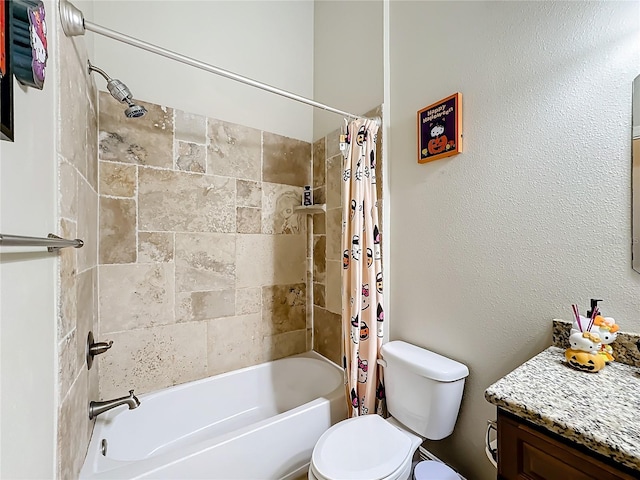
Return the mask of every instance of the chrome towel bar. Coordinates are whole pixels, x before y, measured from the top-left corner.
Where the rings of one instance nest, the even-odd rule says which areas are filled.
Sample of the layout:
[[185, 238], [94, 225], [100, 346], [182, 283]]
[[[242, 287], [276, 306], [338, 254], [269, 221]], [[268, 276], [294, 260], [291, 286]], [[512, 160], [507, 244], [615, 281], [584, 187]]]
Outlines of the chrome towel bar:
[[84, 244], [83, 240], [79, 239], [72, 240], [59, 237], [53, 234], [49, 234], [47, 238], [34, 237], [0, 234], [0, 246], [15, 246], [46, 247], [49, 252], [57, 251], [62, 248], [69, 247], [81, 248]]

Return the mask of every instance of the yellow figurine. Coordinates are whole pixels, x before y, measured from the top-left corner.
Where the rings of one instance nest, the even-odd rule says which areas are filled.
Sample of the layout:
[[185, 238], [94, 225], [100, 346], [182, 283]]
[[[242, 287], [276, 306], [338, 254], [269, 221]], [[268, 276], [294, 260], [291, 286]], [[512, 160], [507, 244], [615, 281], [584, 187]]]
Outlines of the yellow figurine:
[[599, 354], [601, 345], [599, 336], [590, 332], [586, 331], [573, 333], [570, 337], [570, 341], [571, 347], [565, 351], [565, 357], [569, 365], [579, 370], [589, 372], [596, 372], [605, 367], [605, 361], [603, 356]]
[[599, 353], [604, 359], [607, 364], [615, 360], [613, 354], [613, 350], [610, 344], [616, 340], [619, 327], [611, 317], [603, 317], [599, 315], [595, 317], [591, 331], [599, 336], [601, 345]]

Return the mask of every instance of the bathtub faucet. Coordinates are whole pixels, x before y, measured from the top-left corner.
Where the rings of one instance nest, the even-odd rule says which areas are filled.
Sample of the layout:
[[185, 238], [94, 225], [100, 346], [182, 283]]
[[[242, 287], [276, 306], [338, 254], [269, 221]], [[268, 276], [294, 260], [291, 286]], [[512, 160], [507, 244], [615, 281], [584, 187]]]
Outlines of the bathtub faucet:
[[129, 409], [135, 409], [140, 405], [140, 401], [134, 394], [134, 390], [129, 390], [129, 396], [125, 396], [120, 398], [104, 401], [97, 402], [95, 401], [91, 401], [89, 407], [89, 419], [92, 419], [103, 413], [116, 407], [124, 404], [128, 405]]

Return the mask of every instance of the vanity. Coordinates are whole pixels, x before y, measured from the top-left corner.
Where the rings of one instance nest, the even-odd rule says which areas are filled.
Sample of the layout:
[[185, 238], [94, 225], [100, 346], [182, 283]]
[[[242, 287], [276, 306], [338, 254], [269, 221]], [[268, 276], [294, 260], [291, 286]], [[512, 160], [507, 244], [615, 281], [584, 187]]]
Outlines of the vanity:
[[[489, 387], [485, 392], [485, 399], [498, 407], [498, 480], [537, 480], [640, 479], [640, 367], [615, 361], [597, 373], [580, 372], [568, 366], [564, 357], [564, 348], [552, 346], [537, 355]], [[633, 336], [621, 341], [622, 360], [635, 362], [637, 353]], [[554, 323], [554, 343], [563, 341], [557, 338]]]

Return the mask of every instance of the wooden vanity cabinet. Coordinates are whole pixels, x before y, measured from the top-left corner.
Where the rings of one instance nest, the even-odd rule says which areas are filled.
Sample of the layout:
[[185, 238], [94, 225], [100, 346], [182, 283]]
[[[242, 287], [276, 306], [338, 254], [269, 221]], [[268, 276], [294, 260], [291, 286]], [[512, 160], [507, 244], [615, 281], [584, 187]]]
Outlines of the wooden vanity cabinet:
[[623, 466], [606, 463], [606, 457], [601, 460], [556, 435], [546, 431], [498, 408], [497, 426], [498, 434], [498, 480], [636, 480], [640, 478], [640, 472], [635, 473]]

